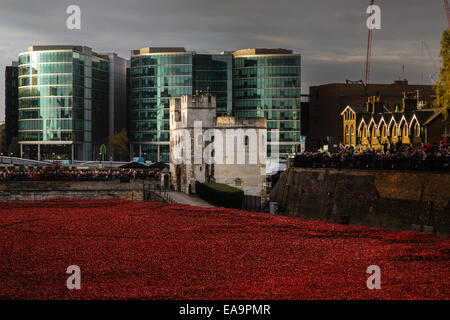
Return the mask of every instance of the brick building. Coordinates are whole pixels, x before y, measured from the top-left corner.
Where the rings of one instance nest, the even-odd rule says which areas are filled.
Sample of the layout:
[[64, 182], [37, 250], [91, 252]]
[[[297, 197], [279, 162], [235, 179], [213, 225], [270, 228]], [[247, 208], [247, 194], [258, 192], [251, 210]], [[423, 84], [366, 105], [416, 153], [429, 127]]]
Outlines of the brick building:
[[334, 83], [310, 87], [309, 120], [309, 129], [307, 141], [307, 150], [314, 151], [326, 144], [336, 145], [343, 140], [343, 128], [341, 118], [341, 113], [347, 105], [356, 106], [364, 104], [368, 97], [375, 96], [381, 97], [386, 111], [394, 112], [400, 108], [402, 102], [403, 93], [412, 93], [418, 95], [423, 104], [429, 105], [434, 99], [434, 93], [431, 85], [411, 85], [405, 80], [403, 81], [396, 81], [391, 84], [370, 84], [366, 86], [362, 84], [346, 83]]

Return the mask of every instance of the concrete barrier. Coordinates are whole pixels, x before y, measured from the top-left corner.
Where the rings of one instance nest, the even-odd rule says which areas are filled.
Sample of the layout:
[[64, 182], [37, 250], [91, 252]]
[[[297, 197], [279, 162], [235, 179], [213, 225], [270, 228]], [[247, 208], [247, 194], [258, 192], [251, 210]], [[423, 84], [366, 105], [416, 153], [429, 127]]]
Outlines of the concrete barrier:
[[114, 198], [132, 200], [143, 200], [148, 199], [148, 193], [156, 182], [137, 179], [126, 183], [122, 183], [118, 180], [112, 181], [12, 181], [0, 182], [0, 201], [19, 200], [43, 200], [59, 198], [83, 198], [87, 199], [108, 198]]

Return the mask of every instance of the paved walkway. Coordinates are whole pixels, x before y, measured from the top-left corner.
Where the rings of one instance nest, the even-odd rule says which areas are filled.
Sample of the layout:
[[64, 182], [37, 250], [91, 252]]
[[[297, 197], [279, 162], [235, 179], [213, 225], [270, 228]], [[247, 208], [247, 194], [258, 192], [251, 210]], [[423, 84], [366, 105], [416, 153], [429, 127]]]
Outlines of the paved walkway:
[[172, 198], [174, 202], [179, 203], [202, 207], [215, 207], [199, 197], [197, 196], [187, 195], [182, 192], [170, 191], [166, 193]]

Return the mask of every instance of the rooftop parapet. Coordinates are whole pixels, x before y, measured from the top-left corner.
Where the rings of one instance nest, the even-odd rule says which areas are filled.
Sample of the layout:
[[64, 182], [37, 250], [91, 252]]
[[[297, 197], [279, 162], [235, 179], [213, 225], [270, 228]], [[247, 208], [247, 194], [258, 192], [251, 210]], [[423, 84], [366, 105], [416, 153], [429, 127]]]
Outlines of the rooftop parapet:
[[267, 121], [266, 118], [262, 117], [240, 117], [224, 116], [221, 116], [217, 117], [217, 126], [220, 127], [249, 127], [266, 129], [267, 125]]
[[187, 52], [184, 47], [145, 47], [147, 48], [143, 48], [135, 50], [131, 50], [132, 57], [133, 56], [145, 54], [164, 53], [185, 53]]
[[249, 49], [244, 49], [235, 51], [233, 52], [233, 56], [238, 56], [257, 55], [270, 55], [289, 54], [293, 54], [293, 51], [288, 49], [276, 48], [247, 48]]

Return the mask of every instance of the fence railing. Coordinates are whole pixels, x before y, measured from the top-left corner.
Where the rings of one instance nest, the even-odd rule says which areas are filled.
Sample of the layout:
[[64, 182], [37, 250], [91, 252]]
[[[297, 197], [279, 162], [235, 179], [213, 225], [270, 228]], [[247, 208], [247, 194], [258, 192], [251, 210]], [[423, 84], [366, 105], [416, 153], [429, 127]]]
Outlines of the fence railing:
[[158, 195], [162, 198], [168, 203], [176, 203], [174, 199], [171, 197], [169, 192], [165, 189], [159, 187], [155, 187], [150, 190], [150, 191]]

